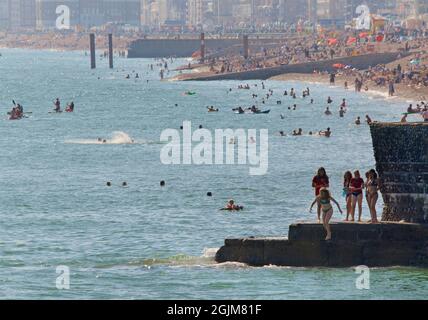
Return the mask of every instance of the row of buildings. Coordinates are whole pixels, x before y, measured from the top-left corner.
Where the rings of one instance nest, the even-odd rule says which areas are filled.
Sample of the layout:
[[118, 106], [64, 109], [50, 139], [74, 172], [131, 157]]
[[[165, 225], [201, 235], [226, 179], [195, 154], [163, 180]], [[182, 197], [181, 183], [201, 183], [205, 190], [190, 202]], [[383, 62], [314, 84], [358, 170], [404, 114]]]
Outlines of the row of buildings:
[[307, 21], [324, 25], [344, 25], [351, 22], [357, 16], [356, 9], [360, 4], [366, 4], [372, 13], [376, 13], [402, 19], [410, 17], [425, 17], [428, 13], [428, 0], [0, 0], [0, 30], [8, 29], [12, 30], [27, 29], [33, 29], [42, 30], [54, 28], [58, 15], [56, 11], [58, 6], [65, 5], [70, 8], [71, 27], [77, 27], [88, 28], [113, 23], [159, 30], [171, 28], [185, 29], [206, 29], [222, 27], [236, 28], [256, 26], [261, 27], [295, 23], [299, 21]]

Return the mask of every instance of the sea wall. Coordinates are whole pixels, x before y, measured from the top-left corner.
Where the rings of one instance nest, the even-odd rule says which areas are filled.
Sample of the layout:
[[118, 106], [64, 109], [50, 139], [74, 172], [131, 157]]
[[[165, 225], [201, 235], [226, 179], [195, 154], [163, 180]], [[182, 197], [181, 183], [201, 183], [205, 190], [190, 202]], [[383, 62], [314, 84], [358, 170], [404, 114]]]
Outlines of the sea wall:
[[[139, 39], [130, 43], [128, 50], [128, 58], [152, 58], [169, 57], [173, 56], [178, 57], [191, 57], [194, 52], [200, 50], [201, 43], [200, 39]], [[233, 39], [205, 39], [206, 50], [217, 52], [224, 54], [228, 54], [233, 53], [238, 54], [243, 51], [243, 40], [237, 38]], [[261, 47], [269, 48], [273, 46], [277, 46], [281, 43], [281, 39], [250, 39], [250, 51], [259, 51]], [[212, 56], [219, 56], [216, 54]]]
[[404, 266], [428, 266], [428, 225], [400, 223], [367, 224], [345, 223], [332, 223], [332, 241], [324, 241], [325, 231], [320, 223], [298, 223], [290, 226], [288, 237], [226, 239], [224, 246], [220, 248], [216, 255], [216, 261], [220, 263], [230, 261], [245, 263], [254, 266], [272, 265], [306, 267], [346, 267], [364, 265], [371, 267]]
[[[131, 43], [128, 49], [128, 58], [150, 58], [169, 57], [173, 56], [178, 57], [191, 57], [194, 52], [200, 50], [201, 41], [197, 39], [139, 39]], [[206, 49], [211, 50], [221, 50], [241, 43], [242, 41], [238, 39], [205, 39]]]
[[384, 207], [382, 217], [382, 221], [399, 221], [403, 220], [409, 222], [428, 223], [428, 123], [375, 123], [370, 126], [373, 143], [374, 153], [376, 161], [376, 168], [379, 174], [381, 183], [381, 191], [384, 203]]
[[330, 60], [320, 61], [298, 64], [288, 65], [284, 65], [276, 67], [266, 68], [241, 72], [229, 73], [206, 76], [199, 76], [196, 74], [192, 77], [187, 77], [184, 81], [190, 81], [194, 80], [203, 81], [226, 80], [265, 80], [278, 75], [290, 73], [300, 73], [305, 74], [312, 73], [316, 70], [332, 72], [337, 70], [332, 66], [337, 63], [341, 63], [346, 65], [350, 65], [355, 68], [362, 70], [368, 69], [371, 66], [375, 66], [379, 64], [387, 64], [398, 59], [400, 53], [396, 52], [391, 52], [389, 53], [376, 53], [357, 56], [339, 58]]

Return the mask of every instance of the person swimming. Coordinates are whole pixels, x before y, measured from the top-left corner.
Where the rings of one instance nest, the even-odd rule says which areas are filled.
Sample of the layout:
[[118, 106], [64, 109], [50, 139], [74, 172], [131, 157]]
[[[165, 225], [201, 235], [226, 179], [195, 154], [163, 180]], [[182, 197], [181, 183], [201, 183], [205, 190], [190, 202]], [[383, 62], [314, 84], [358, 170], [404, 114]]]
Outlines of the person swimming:
[[54, 103], [55, 108], [54, 109], [55, 112], [61, 112], [61, 104], [59, 98], [56, 98], [55, 102]]
[[243, 210], [243, 206], [240, 206], [236, 205], [234, 200], [232, 199], [230, 199], [227, 203], [225, 207], [220, 210], [233, 211], [238, 211]]
[[355, 122], [356, 125], [360, 125], [361, 124], [361, 120], [359, 116], [358, 116]]
[[326, 128], [328, 129], [324, 131], [320, 131], [319, 134], [321, 136], [329, 137], [331, 136], [331, 132], [330, 128]]
[[330, 104], [333, 102], [333, 101], [330, 96], [329, 96], [327, 100], [327, 103]]
[[330, 107], [327, 107], [324, 113], [326, 114], [324, 115], [332, 115], [332, 113], [329, 108]]
[[346, 111], [345, 110], [343, 107], [340, 107], [339, 111], [339, 115], [342, 119], [343, 118]]

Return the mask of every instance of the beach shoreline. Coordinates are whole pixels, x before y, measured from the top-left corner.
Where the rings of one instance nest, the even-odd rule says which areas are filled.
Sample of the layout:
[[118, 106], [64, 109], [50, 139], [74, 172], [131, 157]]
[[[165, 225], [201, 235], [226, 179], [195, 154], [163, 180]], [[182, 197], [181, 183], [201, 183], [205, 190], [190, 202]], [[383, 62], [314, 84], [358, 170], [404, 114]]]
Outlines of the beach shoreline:
[[[428, 97], [428, 88], [423, 88], [417, 89], [417, 88], [401, 84], [395, 85], [395, 94], [391, 97], [388, 96], [388, 88], [385, 86], [377, 86], [371, 81], [366, 83], [369, 89], [367, 90], [363, 89], [359, 92], [368, 95], [381, 97], [387, 99], [393, 99], [410, 103], [418, 103], [424, 100]], [[268, 80], [281, 81], [294, 81], [312, 84], [324, 85], [336, 88], [342, 88], [347, 91], [354, 91], [353, 85], [355, 78], [354, 76], [349, 76], [337, 75], [334, 85], [330, 83], [328, 74], [297, 74], [291, 73], [277, 76], [271, 78]], [[346, 89], [344, 83], [348, 81], [348, 89]]]

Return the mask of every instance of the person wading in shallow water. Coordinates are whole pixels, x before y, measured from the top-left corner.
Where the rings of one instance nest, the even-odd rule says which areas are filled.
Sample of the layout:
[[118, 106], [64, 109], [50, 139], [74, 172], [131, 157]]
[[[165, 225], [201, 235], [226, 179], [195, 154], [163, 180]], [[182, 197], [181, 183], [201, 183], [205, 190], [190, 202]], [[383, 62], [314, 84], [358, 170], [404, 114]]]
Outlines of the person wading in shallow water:
[[316, 202], [320, 208], [321, 206], [322, 212], [322, 222], [325, 229], [327, 233], [325, 240], [331, 240], [331, 229], [329, 223], [332, 217], [333, 213], [333, 207], [331, 202], [335, 203], [338, 208], [340, 213], [343, 214], [342, 210], [340, 206], [336, 200], [332, 197], [328, 189], [324, 188], [320, 188], [320, 193], [315, 199], [311, 205], [310, 212], [311, 212], [313, 207]]
[[[315, 190], [315, 197], [319, 196], [321, 188], [329, 188], [329, 179], [326, 173], [326, 170], [322, 167], [318, 169], [317, 174], [313, 178], [312, 182], [312, 186]], [[321, 222], [321, 206], [319, 202], [318, 204], [317, 213], [318, 221]]]

